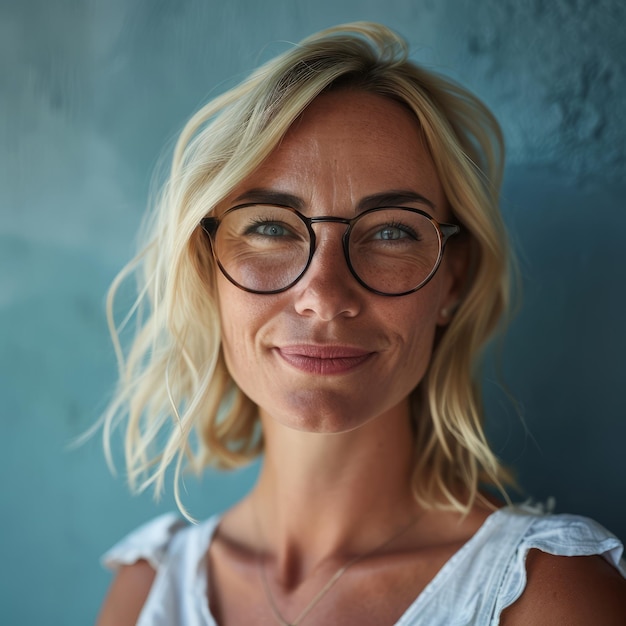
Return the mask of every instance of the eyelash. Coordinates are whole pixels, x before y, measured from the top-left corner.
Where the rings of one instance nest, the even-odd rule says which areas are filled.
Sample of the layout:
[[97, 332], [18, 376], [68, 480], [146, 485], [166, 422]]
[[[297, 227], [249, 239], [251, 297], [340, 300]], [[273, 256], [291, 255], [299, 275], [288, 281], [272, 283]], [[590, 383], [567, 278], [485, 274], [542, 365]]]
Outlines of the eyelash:
[[282, 228], [289, 232], [291, 229], [286, 225], [279, 219], [274, 219], [266, 217], [259, 216], [254, 218], [251, 218], [249, 223], [245, 229], [243, 234], [254, 234], [254, 230], [259, 227], [263, 226], [274, 225], [278, 227]]
[[406, 233], [414, 238], [414, 239], [419, 240], [421, 239], [416, 231], [408, 225], [404, 223], [397, 221], [387, 224], [382, 228], [396, 228]]

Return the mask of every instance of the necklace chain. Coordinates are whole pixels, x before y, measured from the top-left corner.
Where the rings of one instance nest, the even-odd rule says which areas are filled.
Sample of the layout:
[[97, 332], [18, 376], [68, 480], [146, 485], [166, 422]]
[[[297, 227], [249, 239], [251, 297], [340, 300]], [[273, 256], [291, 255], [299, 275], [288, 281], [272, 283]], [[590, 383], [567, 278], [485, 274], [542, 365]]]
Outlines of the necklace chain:
[[[266, 598], [278, 623], [282, 626], [298, 626], [310, 612], [350, 567], [359, 561], [378, 552], [386, 547], [410, 529], [417, 521], [422, 516], [419, 514], [392, 536], [370, 550], [354, 557], [338, 569], [334, 574], [292, 622], [285, 619], [278, 608], [274, 597], [270, 589], [265, 566], [260, 552], [257, 552], [257, 561]], [[259, 539], [262, 539], [263, 535], [256, 507], [253, 507], [255, 522]]]

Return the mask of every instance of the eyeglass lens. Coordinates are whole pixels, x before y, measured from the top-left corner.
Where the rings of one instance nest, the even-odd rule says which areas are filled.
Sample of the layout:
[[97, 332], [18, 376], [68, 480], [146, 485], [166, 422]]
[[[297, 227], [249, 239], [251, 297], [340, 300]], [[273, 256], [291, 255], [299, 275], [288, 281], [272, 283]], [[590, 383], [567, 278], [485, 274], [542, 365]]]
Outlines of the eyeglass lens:
[[[283, 207], [264, 205], [238, 207], [224, 214], [214, 237], [214, 251], [222, 269], [231, 280], [245, 289], [261, 293], [279, 291], [291, 286], [304, 273], [312, 254], [312, 239], [306, 223], [297, 213]], [[368, 288], [381, 293], [391, 295], [406, 293], [414, 290], [430, 277], [439, 263], [441, 252], [440, 232], [432, 221], [420, 213], [400, 208], [389, 208], [364, 213], [352, 223], [348, 241], [348, 263], [354, 275]]]

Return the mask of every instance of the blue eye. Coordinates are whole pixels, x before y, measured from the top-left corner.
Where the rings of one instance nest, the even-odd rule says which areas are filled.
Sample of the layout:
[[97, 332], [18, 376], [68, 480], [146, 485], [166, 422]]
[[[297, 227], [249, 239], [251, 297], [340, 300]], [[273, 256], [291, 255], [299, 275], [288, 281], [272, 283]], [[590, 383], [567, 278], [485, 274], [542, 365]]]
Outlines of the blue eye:
[[416, 240], [420, 240], [414, 229], [406, 225], [398, 224], [388, 224], [386, 225], [382, 225], [378, 231], [375, 234], [373, 238], [387, 241], [400, 240], [398, 239], [410, 238]]
[[279, 223], [275, 222], [258, 221], [247, 229], [246, 234], [264, 236], [262, 237], [278, 238], [292, 235], [292, 231]]
[[377, 233], [376, 238], [387, 240], [394, 240], [406, 237], [408, 236], [406, 232], [399, 228], [395, 227], [387, 227]]

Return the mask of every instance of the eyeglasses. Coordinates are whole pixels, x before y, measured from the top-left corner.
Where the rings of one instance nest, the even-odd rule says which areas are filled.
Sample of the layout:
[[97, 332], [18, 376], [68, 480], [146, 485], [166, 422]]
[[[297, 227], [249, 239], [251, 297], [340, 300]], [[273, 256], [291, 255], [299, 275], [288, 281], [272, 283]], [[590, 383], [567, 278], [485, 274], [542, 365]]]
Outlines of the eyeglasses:
[[260, 294], [275, 294], [289, 289], [303, 276], [310, 264], [316, 248], [316, 235], [312, 226], [323, 221], [347, 225], [343, 236], [343, 249], [348, 268], [356, 280], [369, 291], [386, 296], [401, 296], [417, 291], [431, 279], [439, 267], [448, 238], [461, 232], [458, 225], [440, 224], [425, 212], [414, 208], [392, 207], [372, 208], [351, 219], [329, 216], [307, 217], [291, 207], [248, 203], [231, 208], [219, 217], [207, 217], [201, 220], [201, 226], [210, 238], [214, 258], [225, 277], [236, 286], [248, 292]]

